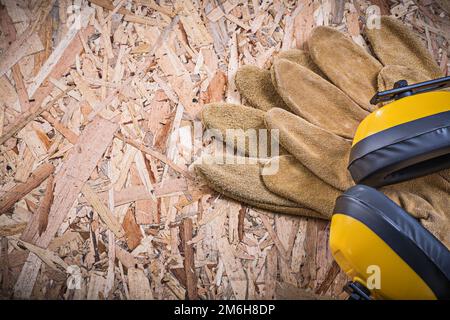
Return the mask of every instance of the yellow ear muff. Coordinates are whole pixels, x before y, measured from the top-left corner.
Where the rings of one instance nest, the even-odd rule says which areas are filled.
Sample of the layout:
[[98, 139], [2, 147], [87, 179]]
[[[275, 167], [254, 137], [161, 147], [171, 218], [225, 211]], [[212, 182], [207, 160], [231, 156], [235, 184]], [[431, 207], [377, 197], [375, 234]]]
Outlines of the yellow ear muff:
[[369, 289], [373, 297], [379, 299], [450, 299], [450, 253], [448, 249], [404, 210], [378, 191], [368, 186], [358, 185], [351, 188], [338, 198], [332, 219], [330, 231], [330, 247], [334, 258], [343, 271], [354, 281], [359, 283]]
[[348, 168], [355, 182], [377, 187], [399, 182], [436, 172], [450, 167], [450, 92], [429, 92], [407, 96], [388, 104], [367, 116], [358, 127], [352, 145]]

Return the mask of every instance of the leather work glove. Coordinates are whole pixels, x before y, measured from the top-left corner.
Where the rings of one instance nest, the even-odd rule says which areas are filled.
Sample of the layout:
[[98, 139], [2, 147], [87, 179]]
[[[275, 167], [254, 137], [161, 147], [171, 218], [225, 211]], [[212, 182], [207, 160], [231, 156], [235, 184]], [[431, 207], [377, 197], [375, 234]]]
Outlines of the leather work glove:
[[[309, 43], [312, 58], [292, 59], [286, 60], [282, 58], [275, 59], [271, 73], [274, 86], [285, 104], [279, 109], [265, 107], [260, 109], [269, 110], [265, 115], [265, 122], [268, 129], [280, 129], [280, 143], [293, 156], [282, 156], [271, 161], [279, 161], [280, 170], [276, 174], [260, 176], [264, 185], [270, 192], [277, 194], [313, 211], [322, 213], [323, 218], [331, 217], [334, 201], [341, 192], [354, 184], [346, 168], [353, 134], [358, 124], [375, 107], [367, 104], [376, 91], [391, 88], [395, 81], [405, 79], [412, 83], [427, 80], [436, 76], [437, 65], [426, 63], [417, 69], [417, 61], [432, 61], [425, 49], [408, 48], [408, 44], [414, 39], [407, 28], [398, 25], [393, 19], [383, 17], [381, 30], [385, 33], [396, 32], [393, 37], [374, 35], [370, 37], [373, 48], [391, 48], [383, 43], [387, 39], [396, 43], [395, 52], [402, 51], [401, 61], [387, 60], [383, 57], [395, 57], [395, 53], [385, 54], [376, 53], [382, 64], [340, 33], [330, 28], [320, 27], [314, 31]], [[384, 192], [418, 219], [449, 248], [448, 234], [449, 182], [441, 173], [427, 177], [383, 188]], [[236, 77], [237, 86], [242, 96], [256, 108], [257, 102], [264, 99], [247, 98], [255, 94], [256, 90], [246, 91], [251, 87], [259, 87], [255, 81], [252, 86], [238, 85], [238, 80], [243, 81], [247, 73], [244, 68], [241, 75]], [[319, 76], [320, 71], [310, 63], [312, 59], [339, 89]], [[274, 91], [265, 90], [260, 94], [273, 97]], [[226, 176], [228, 170], [226, 165], [218, 165]], [[419, 59], [408, 59], [408, 55], [424, 55]], [[243, 186], [235, 183], [231, 188], [239, 191]], [[394, 65], [384, 65], [386, 60]], [[212, 169], [203, 167], [204, 172]], [[331, 42], [334, 50], [329, 50]], [[412, 60], [413, 64], [405, 63]]]

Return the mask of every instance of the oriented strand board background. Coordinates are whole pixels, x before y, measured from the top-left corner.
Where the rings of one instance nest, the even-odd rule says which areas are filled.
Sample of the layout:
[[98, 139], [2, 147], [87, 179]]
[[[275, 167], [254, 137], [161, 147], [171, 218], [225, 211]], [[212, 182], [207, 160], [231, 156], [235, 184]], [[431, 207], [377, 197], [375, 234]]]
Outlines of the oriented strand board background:
[[[0, 235], [1, 239], [0, 290], [2, 298], [67, 299], [266, 299], [345, 298], [342, 287], [347, 280], [332, 261], [327, 245], [329, 224], [323, 221], [279, 215], [252, 209], [218, 195], [192, 179], [191, 164], [209, 148], [194, 127], [200, 124], [197, 114], [203, 104], [213, 101], [241, 102], [232, 80], [236, 69], [246, 63], [269, 68], [273, 56], [279, 51], [294, 47], [303, 48], [312, 28], [317, 25], [331, 25], [348, 34], [360, 45], [366, 46], [361, 30], [366, 20], [366, 9], [371, 5], [379, 5], [382, 14], [392, 14], [414, 29], [446, 73], [448, 69], [450, 26], [448, 1], [412, 0], [303, 0], [299, 1], [265, 0], [159, 0], [67, 0], [51, 1], [1, 0], [0, 15]], [[75, 23], [82, 29], [70, 28]]]

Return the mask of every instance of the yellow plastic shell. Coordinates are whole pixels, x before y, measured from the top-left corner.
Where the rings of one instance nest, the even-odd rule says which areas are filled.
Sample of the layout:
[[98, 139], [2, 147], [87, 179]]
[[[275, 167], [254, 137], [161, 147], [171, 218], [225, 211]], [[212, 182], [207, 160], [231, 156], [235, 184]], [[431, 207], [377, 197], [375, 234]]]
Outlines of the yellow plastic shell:
[[359, 125], [354, 138], [352, 146], [368, 136], [372, 135], [395, 126], [450, 110], [450, 92], [439, 91], [437, 92], [432, 92], [417, 94], [397, 100], [384, 106], [368, 115]]
[[332, 216], [329, 242], [333, 257], [341, 268], [353, 281], [357, 281], [367, 287], [367, 282], [369, 277], [373, 276], [373, 273], [368, 272], [370, 266], [379, 266], [380, 275], [380, 289], [374, 289], [368, 288], [375, 299], [408, 299], [433, 300], [437, 298], [428, 286], [402, 258], [386, 243], [375, 233], [364, 224], [350, 216], [337, 213]]

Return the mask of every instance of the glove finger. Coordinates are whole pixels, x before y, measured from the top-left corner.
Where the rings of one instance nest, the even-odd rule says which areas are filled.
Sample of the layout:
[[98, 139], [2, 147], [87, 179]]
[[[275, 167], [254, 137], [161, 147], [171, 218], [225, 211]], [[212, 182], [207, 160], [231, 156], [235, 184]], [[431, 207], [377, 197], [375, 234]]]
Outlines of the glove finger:
[[340, 190], [345, 190], [354, 184], [350, 175], [346, 169], [351, 145], [350, 141], [322, 129], [293, 114], [281, 109], [275, 108], [266, 113], [265, 118], [265, 122], [268, 129], [279, 129], [279, 139], [280, 143], [284, 148], [313, 173], [321, 179], [332, 186]]
[[442, 77], [443, 75], [439, 67], [421, 41], [411, 30], [400, 21], [394, 18], [386, 16], [382, 16], [380, 22], [380, 28], [366, 28], [366, 34], [375, 54], [384, 65], [398, 65], [406, 67], [410, 69], [419, 71], [430, 79]]
[[275, 107], [286, 109], [287, 107], [276, 91], [272, 83], [270, 72], [269, 70], [264, 70], [257, 67], [248, 65], [249, 66], [244, 66], [238, 69], [235, 76], [235, 83], [238, 90], [242, 97], [244, 97], [246, 101], [250, 106], [263, 111], [267, 111]]
[[[245, 99], [250, 106], [265, 111], [275, 107], [289, 110], [280, 96], [279, 96], [272, 83], [271, 74], [269, 70], [261, 69], [255, 66], [248, 66], [240, 67], [236, 73], [235, 80], [236, 86], [239, 92]], [[308, 54], [302, 50], [292, 49], [287, 51], [279, 53], [275, 60], [279, 58], [286, 58], [295, 63], [300, 64], [316, 72], [320, 72], [319, 68], [314, 64]]]
[[342, 137], [350, 139], [352, 138], [359, 123], [368, 114], [365, 110], [361, 108], [339, 89], [315, 73], [304, 67], [284, 59], [278, 59], [273, 63], [272, 71], [275, 87], [291, 111], [311, 123]]
[[267, 163], [264, 168], [274, 166], [271, 162], [278, 161], [279, 170], [275, 174], [262, 176], [263, 181], [268, 190], [272, 192], [297, 203], [303, 207], [310, 208], [322, 214], [319, 218], [326, 219], [330, 219], [333, 212], [335, 201], [342, 192], [325, 183], [299, 162], [292, 155], [287, 155], [274, 158]]
[[262, 180], [260, 173], [262, 166], [260, 163], [254, 164], [248, 163], [248, 158], [246, 164], [217, 164], [213, 163], [211, 158], [205, 157], [201, 164], [197, 164], [195, 167], [197, 174], [204, 178], [208, 185], [216, 191], [238, 201], [260, 208], [276, 212], [289, 214], [310, 216], [319, 214], [310, 209], [302, 207], [294, 202], [279, 196], [269, 191], [265, 186]]
[[211, 103], [204, 106], [201, 115], [203, 124], [209, 129], [219, 129], [224, 134], [227, 129], [241, 129], [245, 130], [253, 128], [256, 129], [265, 128], [264, 119], [264, 112], [256, 109], [236, 104], [222, 103]]
[[[260, 152], [260, 141], [261, 129], [266, 129], [264, 118], [264, 112], [257, 109], [241, 105], [225, 103], [211, 103], [203, 107], [201, 115], [202, 121], [204, 125], [207, 129], [214, 129], [219, 131], [222, 136], [222, 140], [233, 142], [233, 146], [242, 154], [249, 156], [250, 146], [256, 142], [256, 150], [252, 150], [252, 156], [257, 157], [256, 151]], [[271, 147], [271, 137], [269, 129], [266, 136], [267, 156], [274, 156]], [[287, 153], [284, 149], [280, 148], [277, 155]], [[242, 145], [237, 141], [243, 141], [246, 142]], [[237, 129], [239, 130], [226, 131], [230, 129]], [[234, 137], [228, 136], [228, 133], [232, 134]], [[252, 133], [250, 130], [254, 130]]]
[[388, 65], [383, 67], [378, 75], [377, 81], [378, 83], [378, 91], [382, 91], [387, 90], [394, 88], [395, 82], [402, 80], [406, 80], [410, 84], [426, 81], [431, 79], [427, 75], [418, 70], [408, 68], [408, 67], [397, 65]]
[[[203, 107], [201, 115], [202, 121], [204, 125], [207, 129], [211, 129], [218, 130], [222, 137], [218, 137], [223, 141], [227, 141], [227, 139], [232, 139], [237, 150], [237, 151], [248, 156], [250, 143], [249, 138], [246, 134], [248, 129], [265, 129], [264, 118], [264, 112], [259, 110], [241, 105], [224, 103], [211, 103]], [[243, 129], [241, 130], [235, 130], [231, 133], [235, 134], [235, 138], [231, 137], [227, 137], [227, 129]], [[245, 141], [244, 145], [237, 143], [238, 140]]]
[[[305, 51], [297, 49], [289, 49], [291, 50], [282, 51], [275, 57], [274, 62], [280, 59], [285, 59], [304, 67], [310, 70], [325, 79], [327, 79], [325, 75], [313, 61], [309, 53]], [[273, 64], [272, 66], [271, 70], [273, 68]]]
[[382, 67], [381, 63], [374, 58], [361, 47], [356, 44], [342, 33], [329, 27], [325, 27], [321, 26], [314, 29], [308, 42], [310, 53], [313, 60], [332, 82], [363, 108], [368, 111], [373, 111], [376, 107], [368, 103], [377, 90], [377, 77]]

